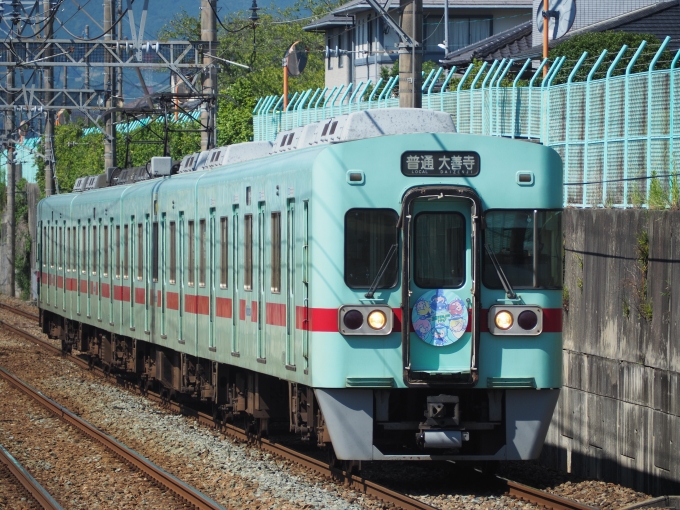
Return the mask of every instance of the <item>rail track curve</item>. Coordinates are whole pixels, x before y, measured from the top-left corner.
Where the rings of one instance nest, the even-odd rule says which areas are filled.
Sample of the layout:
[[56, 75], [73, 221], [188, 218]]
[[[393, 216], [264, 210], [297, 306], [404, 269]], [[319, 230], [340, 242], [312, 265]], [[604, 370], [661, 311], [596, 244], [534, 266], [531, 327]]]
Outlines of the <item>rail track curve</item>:
[[[254, 439], [243, 430], [230, 424], [224, 424], [219, 427], [225, 434], [241, 441], [254, 442], [264, 451], [306, 467], [323, 476], [334, 479], [366, 494], [406, 510], [433, 510], [432, 506], [351, 473], [343, 471], [316, 459], [264, 438]], [[507, 494], [518, 499], [536, 504], [550, 510], [596, 510], [596, 508], [506, 479], [498, 477], [493, 482], [500, 484]], [[149, 391], [146, 396], [154, 401], [165, 404], [172, 411], [196, 418], [203, 426], [216, 427], [215, 422], [212, 416], [198, 411], [182, 404], [163, 399], [159, 394]], [[56, 355], [65, 356], [61, 349], [34, 335], [0, 319], [0, 326]], [[0, 303], [0, 308], [37, 322], [38, 316]], [[84, 369], [93, 369], [87, 361], [71, 353], [68, 358]], [[102, 369], [94, 368], [106, 376]]]

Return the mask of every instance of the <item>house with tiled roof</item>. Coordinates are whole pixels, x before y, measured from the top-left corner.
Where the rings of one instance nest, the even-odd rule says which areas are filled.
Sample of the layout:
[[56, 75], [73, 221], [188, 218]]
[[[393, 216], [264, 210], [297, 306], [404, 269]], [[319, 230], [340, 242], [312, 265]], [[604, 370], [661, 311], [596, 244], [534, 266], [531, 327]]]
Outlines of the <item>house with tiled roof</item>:
[[[680, 48], [680, 0], [602, 0], [598, 2], [589, 2], [572, 0], [575, 10], [572, 24], [568, 31], [557, 38], [550, 38], [549, 43], [550, 48], [574, 36], [591, 32], [618, 31], [653, 34], [660, 40], [670, 35], [671, 40], [667, 47], [672, 52]], [[542, 40], [542, 0], [534, 0], [534, 15], [532, 20], [501, 33], [496, 34], [462, 49], [452, 51], [442, 60], [442, 64], [447, 67], [457, 66], [459, 69], [466, 66], [474, 59], [489, 61], [505, 58], [514, 58], [518, 63], [530, 58], [539, 60], [543, 53]]]
[[[327, 47], [333, 50], [326, 57], [325, 83], [328, 87], [371, 80], [374, 84], [379, 78], [383, 67], [392, 65], [397, 59], [399, 38], [381, 16], [373, 10], [366, 0], [350, 0], [327, 15], [307, 25], [304, 30], [324, 33]], [[532, 16], [532, 0], [448, 0], [449, 20], [449, 51], [456, 51], [529, 22]], [[444, 43], [445, 26], [443, 17], [445, 0], [423, 0], [423, 61], [439, 62], [448, 53], [439, 45]], [[399, 24], [399, 0], [388, 0], [384, 7], [395, 22]]]

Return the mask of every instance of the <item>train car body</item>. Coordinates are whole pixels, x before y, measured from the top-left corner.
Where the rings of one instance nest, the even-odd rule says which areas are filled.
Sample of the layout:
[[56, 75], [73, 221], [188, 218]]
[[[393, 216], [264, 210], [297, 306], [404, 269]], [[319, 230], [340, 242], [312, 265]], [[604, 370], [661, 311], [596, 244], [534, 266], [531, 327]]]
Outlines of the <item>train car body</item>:
[[[537, 458], [561, 388], [562, 163], [555, 151], [537, 144], [490, 137], [456, 134], [448, 116], [433, 112], [384, 111], [358, 113], [281, 134], [266, 157], [259, 143], [253, 160], [241, 154], [239, 162], [135, 183], [49, 197], [38, 205], [41, 321], [45, 332], [111, 368], [136, 373], [143, 384], [156, 383], [170, 395], [188, 395], [212, 404], [217, 419], [245, 419], [255, 434], [264, 434], [275, 420], [283, 420], [291, 430], [333, 447], [338, 460], [496, 460]], [[333, 122], [340, 122], [343, 133], [332, 139]]]

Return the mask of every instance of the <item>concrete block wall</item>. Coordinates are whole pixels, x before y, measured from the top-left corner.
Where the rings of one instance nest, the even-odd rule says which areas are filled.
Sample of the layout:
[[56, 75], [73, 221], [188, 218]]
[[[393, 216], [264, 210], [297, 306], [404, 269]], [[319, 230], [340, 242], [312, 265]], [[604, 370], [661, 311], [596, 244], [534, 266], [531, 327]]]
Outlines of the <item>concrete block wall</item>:
[[[564, 328], [564, 386], [542, 455], [545, 464], [580, 475], [616, 482], [653, 494], [680, 494], [680, 211], [569, 209], [564, 214], [565, 250], [565, 284], [569, 297], [565, 297]], [[644, 301], [651, 304], [651, 314], [644, 312]], [[648, 260], [642, 254], [648, 248]], [[647, 275], [641, 270], [647, 263]]]

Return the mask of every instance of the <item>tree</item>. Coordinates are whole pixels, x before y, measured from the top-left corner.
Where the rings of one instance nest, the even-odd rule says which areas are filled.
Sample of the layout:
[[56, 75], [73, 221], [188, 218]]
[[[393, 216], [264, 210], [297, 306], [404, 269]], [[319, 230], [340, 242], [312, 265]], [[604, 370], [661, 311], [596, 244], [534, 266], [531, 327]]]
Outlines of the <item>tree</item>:
[[[553, 82], [554, 84], [566, 82], [567, 78], [584, 51], [588, 51], [588, 56], [575, 77], [575, 81], [584, 81], [604, 49], [609, 52], [598, 69], [596, 77], [603, 78], [609, 67], [624, 44], [629, 47], [613, 72], [614, 76], [623, 74], [629, 62], [643, 40], [647, 42], [646, 46], [630, 72], [639, 72], [646, 71], [652, 59], [660, 47], [660, 40], [654, 34], [634, 33], [615, 31], [585, 33], [572, 37], [552, 48], [549, 53], [549, 57], [552, 62], [558, 57], [566, 56], [566, 62], [563, 66]], [[672, 57], [667, 50], [657, 64], [658, 69], [668, 68]]]

